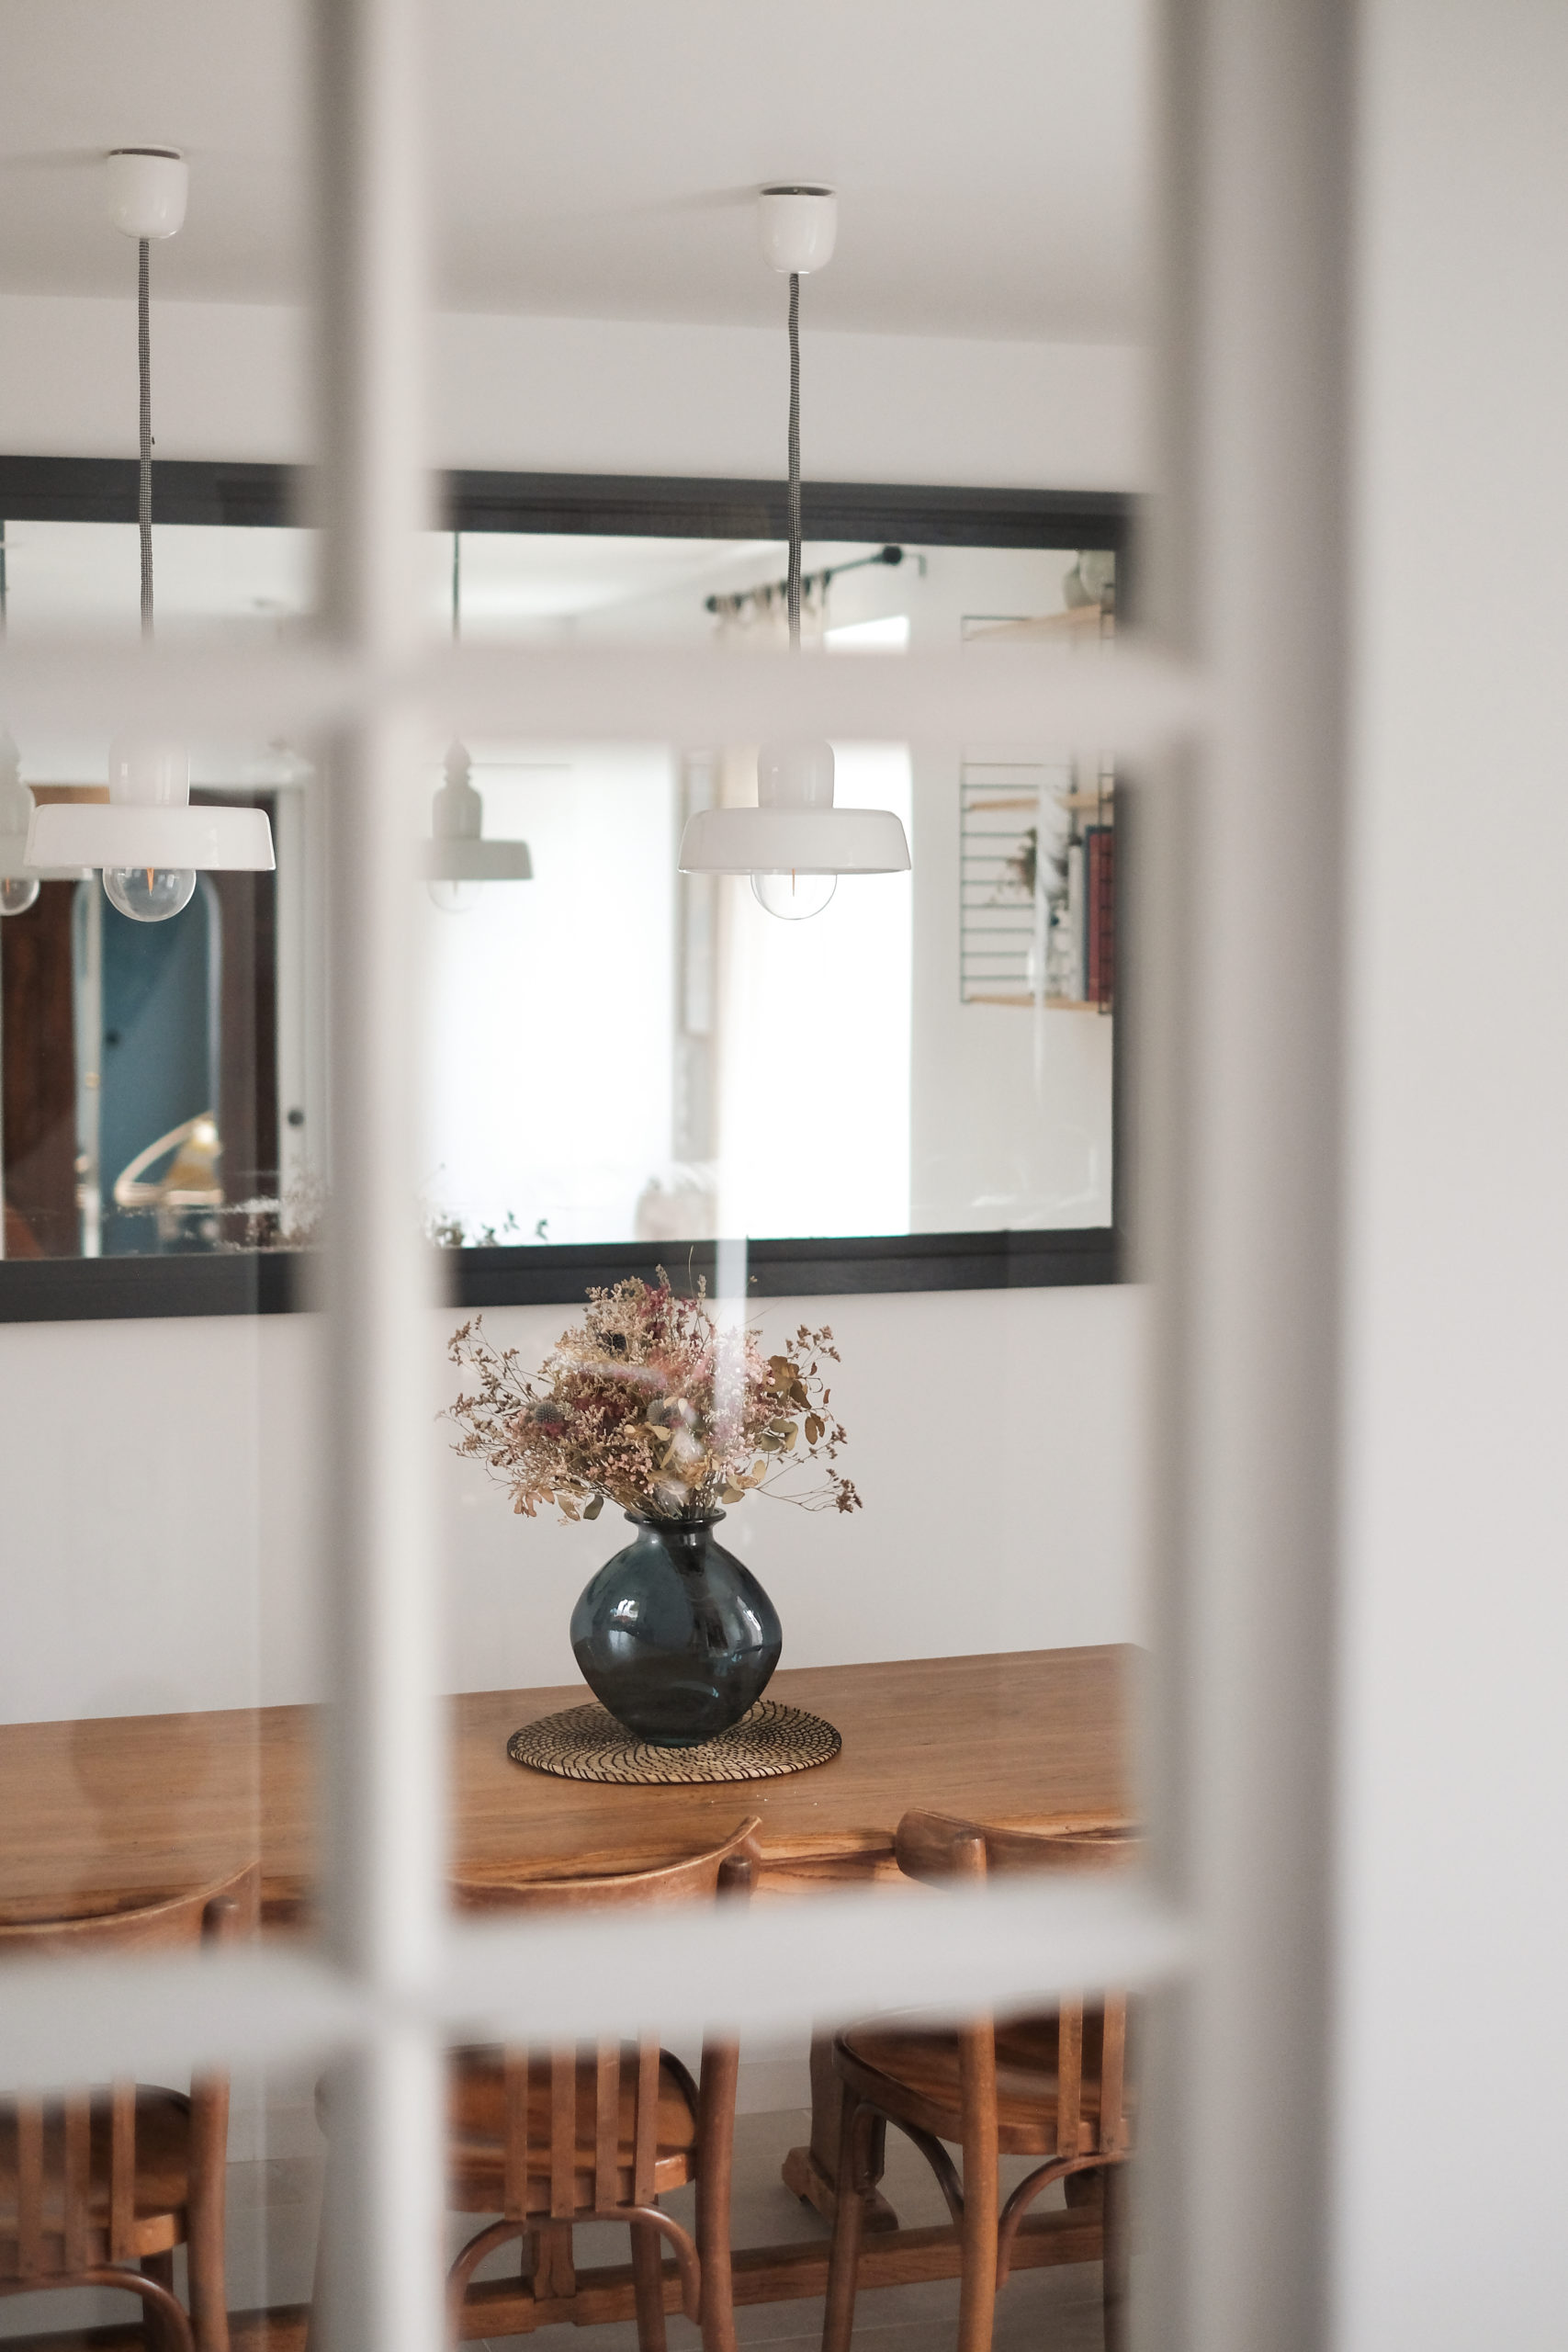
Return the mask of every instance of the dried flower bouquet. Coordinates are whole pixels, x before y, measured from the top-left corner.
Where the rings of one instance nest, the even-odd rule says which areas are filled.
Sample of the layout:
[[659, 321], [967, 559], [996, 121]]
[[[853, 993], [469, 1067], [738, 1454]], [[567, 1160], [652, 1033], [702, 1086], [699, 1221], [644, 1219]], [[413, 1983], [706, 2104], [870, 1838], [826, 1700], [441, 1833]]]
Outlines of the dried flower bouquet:
[[[644, 1518], [698, 1521], [760, 1490], [808, 1509], [859, 1509], [856, 1488], [834, 1466], [846, 1432], [833, 1414], [819, 1363], [840, 1361], [830, 1329], [801, 1327], [781, 1350], [765, 1356], [757, 1329], [719, 1326], [700, 1283], [695, 1297], [677, 1295], [661, 1270], [655, 1284], [636, 1278], [591, 1293], [584, 1324], [565, 1332], [547, 1363], [531, 1377], [518, 1371], [518, 1350], [494, 1348], [477, 1317], [452, 1335], [449, 1359], [478, 1381], [476, 1391], [460, 1395], [448, 1414], [462, 1432], [454, 1451], [479, 1460], [510, 1489], [515, 1512], [529, 1516], [553, 1503], [565, 1521], [595, 1519], [606, 1499]], [[819, 1475], [804, 1487], [796, 1475], [810, 1464]]]

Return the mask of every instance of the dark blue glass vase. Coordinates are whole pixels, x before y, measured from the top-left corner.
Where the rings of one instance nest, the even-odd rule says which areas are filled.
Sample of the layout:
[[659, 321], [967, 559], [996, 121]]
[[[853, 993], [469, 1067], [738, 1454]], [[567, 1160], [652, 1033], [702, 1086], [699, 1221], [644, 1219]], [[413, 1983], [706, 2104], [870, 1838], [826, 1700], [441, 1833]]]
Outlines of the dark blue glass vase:
[[704, 1520], [660, 1520], [626, 1514], [637, 1532], [592, 1579], [576, 1604], [570, 1625], [573, 1650], [582, 1675], [598, 1700], [621, 1724], [649, 1745], [698, 1747], [739, 1721], [764, 1690], [782, 1653], [782, 1626], [769, 1597], [745, 1566], [715, 1541], [712, 1531], [722, 1511]]

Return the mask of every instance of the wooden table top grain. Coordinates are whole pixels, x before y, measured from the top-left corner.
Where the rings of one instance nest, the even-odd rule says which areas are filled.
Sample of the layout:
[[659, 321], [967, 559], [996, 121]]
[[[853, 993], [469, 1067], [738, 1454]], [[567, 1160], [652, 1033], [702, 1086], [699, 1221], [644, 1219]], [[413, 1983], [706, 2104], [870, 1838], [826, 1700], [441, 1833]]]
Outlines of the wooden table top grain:
[[[897, 1819], [916, 1805], [1043, 1830], [1125, 1823], [1131, 1818], [1128, 1720], [1133, 1651], [1120, 1645], [781, 1670], [769, 1694], [827, 1716], [842, 1733], [842, 1752], [829, 1764], [772, 1782], [633, 1788], [562, 1781], [511, 1763], [505, 1741], [520, 1724], [584, 1700], [581, 1686], [466, 1694], [450, 1701], [454, 1865], [462, 1871], [540, 1877], [645, 1867], [706, 1846], [750, 1812], [760, 1815], [764, 1888], [786, 1889], [887, 1874]], [[293, 1707], [0, 1726], [0, 1917], [129, 1903], [217, 1876], [254, 1852], [262, 1856], [265, 1916], [279, 1924], [299, 1916], [309, 1898], [313, 1865], [314, 1709]]]

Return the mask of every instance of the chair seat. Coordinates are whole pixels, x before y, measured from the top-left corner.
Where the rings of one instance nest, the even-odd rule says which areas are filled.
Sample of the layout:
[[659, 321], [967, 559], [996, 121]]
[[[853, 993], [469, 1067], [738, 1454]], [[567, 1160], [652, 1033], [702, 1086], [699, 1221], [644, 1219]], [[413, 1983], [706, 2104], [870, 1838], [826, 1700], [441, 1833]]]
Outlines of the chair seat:
[[[857, 2092], [890, 2117], [946, 2142], [962, 2138], [959, 2047], [956, 2032], [883, 2017], [843, 2030], [835, 2042], [835, 2066]], [[995, 2025], [998, 2144], [1003, 2153], [1050, 2155], [1057, 2151], [1057, 2017], [1053, 2013]], [[1092, 2154], [1098, 2145], [1103, 2013], [1085, 2008], [1078, 2153]]]
[[[457, 2050], [449, 2063], [449, 2201], [454, 2210], [497, 2214], [503, 2210], [505, 2088], [503, 2052], [499, 2046]], [[654, 2186], [659, 2193], [689, 2181], [695, 2176], [697, 2129], [696, 2091], [683, 2065], [660, 2052]], [[547, 2215], [551, 2205], [551, 2087], [549, 2055], [537, 2052], [528, 2060], [528, 2181], [525, 2211]], [[576, 2071], [574, 2191], [577, 2211], [595, 2211], [596, 2071], [592, 2056], [579, 2057]], [[634, 2045], [622, 2050], [617, 2126], [618, 2202], [632, 2203], [637, 2055]]]
[[[133, 2245], [124, 2259], [169, 2251], [186, 2239], [190, 2157], [190, 2108], [185, 2095], [154, 2086], [138, 2086], [136, 2107]], [[87, 2262], [94, 2267], [108, 2262], [109, 2256], [110, 2101], [106, 2092], [93, 2097], [90, 2112]], [[0, 2279], [19, 2277], [17, 2124], [15, 2106], [0, 2105]], [[42, 2218], [44, 2270], [56, 2273], [65, 2269], [61, 2195], [64, 2125], [58, 2103], [46, 2106], [44, 2123], [45, 2200]]]

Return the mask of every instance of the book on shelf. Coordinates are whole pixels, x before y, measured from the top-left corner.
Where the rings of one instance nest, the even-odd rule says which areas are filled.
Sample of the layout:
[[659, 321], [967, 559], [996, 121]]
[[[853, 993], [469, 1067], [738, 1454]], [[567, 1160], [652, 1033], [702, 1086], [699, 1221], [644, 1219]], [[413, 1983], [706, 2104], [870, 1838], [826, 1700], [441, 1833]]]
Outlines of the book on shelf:
[[1115, 973], [1115, 890], [1114, 869], [1115, 835], [1112, 825], [1086, 825], [1083, 836], [1084, 880], [1084, 937], [1083, 962], [1086, 1001], [1106, 1009], [1113, 1003]]
[[1065, 913], [1066, 952], [1057, 982], [1060, 996], [1070, 1002], [1083, 1000], [1086, 973], [1084, 952], [1086, 940], [1085, 917], [1086, 882], [1084, 849], [1081, 842], [1071, 842], [1066, 850], [1066, 891]]

